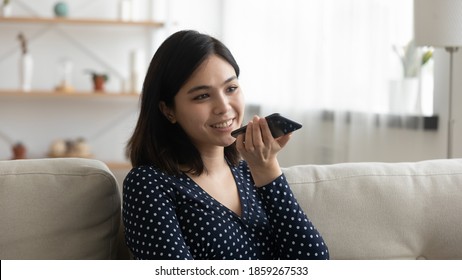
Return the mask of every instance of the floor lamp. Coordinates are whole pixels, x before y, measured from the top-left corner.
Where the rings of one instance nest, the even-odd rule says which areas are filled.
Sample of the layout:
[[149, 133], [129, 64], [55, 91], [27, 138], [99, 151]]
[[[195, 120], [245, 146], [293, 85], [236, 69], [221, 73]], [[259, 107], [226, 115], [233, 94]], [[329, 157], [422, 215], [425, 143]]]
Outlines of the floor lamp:
[[448, 119], [447, 152], [447, 158], [453, 158], [453, 131], [455, 121], [453, 117], [452, 107], [453, 95], [453, 57], [459, 46], [462, 46], [462, 0], [414, 0], [414, 38], [417, 45], [440, 47], [445, 48], [450, 54], [449, 77]]

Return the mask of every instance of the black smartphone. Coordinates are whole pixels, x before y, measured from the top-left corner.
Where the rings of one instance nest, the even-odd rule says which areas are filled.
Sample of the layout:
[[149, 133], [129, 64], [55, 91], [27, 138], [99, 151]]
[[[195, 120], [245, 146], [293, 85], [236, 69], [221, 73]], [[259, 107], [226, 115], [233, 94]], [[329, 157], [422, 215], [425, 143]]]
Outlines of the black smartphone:
[[[296, 122], [282, 116], [278, 113], [274, 113], [265, 117], [273, 137], [277, 138], [284, 135], [299, 129], [303, 126]], [[240, 134], [245, 133], [247, 126], [242, 127], [237, 129], [231, 132], [231, 135], [236, 138]]]

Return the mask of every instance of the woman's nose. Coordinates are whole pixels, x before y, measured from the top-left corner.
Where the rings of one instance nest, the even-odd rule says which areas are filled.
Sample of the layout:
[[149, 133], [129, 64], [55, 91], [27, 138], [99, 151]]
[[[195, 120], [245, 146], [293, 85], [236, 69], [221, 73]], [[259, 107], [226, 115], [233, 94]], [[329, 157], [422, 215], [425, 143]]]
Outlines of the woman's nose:
[[222, 114], [227, 113], [230, 109], [230, 101], [226, 94], [223, 93], [218, 95], [215, 101], [214, 112], [216, 114]]

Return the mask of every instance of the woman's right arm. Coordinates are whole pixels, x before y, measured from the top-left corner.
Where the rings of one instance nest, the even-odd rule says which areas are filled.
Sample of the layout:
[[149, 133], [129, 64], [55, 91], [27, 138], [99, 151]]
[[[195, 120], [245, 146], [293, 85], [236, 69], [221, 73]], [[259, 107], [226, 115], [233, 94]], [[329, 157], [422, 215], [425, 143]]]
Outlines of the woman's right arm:
[[123, 210], [122, 212], [125, 229], [125, 240], [135, 259], [193, 259], [185, 243], [175, 212], [175, 199], [169, 177], [154, 169], [149, 167], [139, 167], [133, 169], [127, 176], [124, 181], [123, 192]]

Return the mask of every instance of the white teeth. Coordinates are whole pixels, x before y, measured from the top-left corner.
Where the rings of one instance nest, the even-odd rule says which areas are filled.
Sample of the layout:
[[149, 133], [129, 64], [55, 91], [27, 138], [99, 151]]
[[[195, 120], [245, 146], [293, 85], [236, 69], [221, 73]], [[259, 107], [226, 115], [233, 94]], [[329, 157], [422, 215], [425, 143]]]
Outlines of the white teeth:
[[217, 128], [224, 128], [228, 127], [232, 124], [232, 120], [228, 120], [228, 121], [221, 123], [217, 123], [219, 124], [212, 125], [212, 127]]

